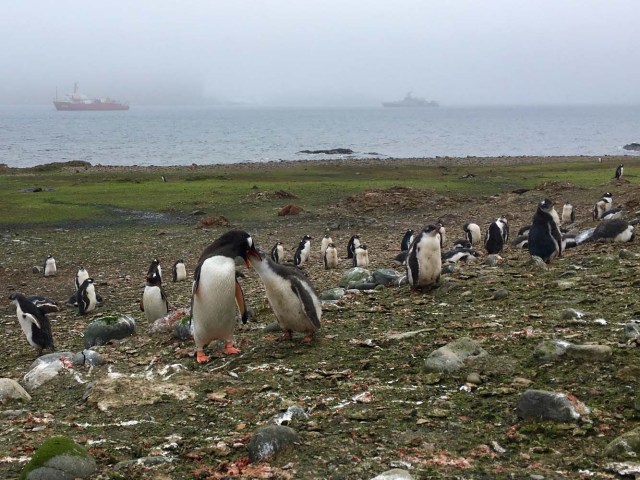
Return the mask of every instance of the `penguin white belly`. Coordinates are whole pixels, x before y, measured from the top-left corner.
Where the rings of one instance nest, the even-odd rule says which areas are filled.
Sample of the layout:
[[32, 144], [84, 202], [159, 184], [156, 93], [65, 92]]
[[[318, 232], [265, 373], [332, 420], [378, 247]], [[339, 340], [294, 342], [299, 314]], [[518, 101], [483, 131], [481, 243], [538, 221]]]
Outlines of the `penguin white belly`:
[[22, 330], [29, 344], [34, 347], [38, 348], [38, 347], [33, 340], [32, 335], [33, 322], [31, 320], [29, 315], [24, 313], [18, 305], [16, 313]]
[[325, 252], [326, 260], [326, 268], [330, 269], [337, 268], [338, 264], [338, 256], [337, 251], [335, 248], [331, 248], [333, 249], [330, 249]]
[[441, 257], [439, 252], [432, 251], [429, 248], [429, 251], [424, 253], [419, 260], [420, 267], [419, 272], [419, 285], [425, 285], [435, 283], [440, 275], [442, 267], [441, 262]]
[[292, 289], [289, 281], [279, 278], [263, 278], [263, 282], [265, 287], [267, 298], [282, 328], [286, 330], [292, 330], [298, 332], [309, 332], [315, 329], [307, 317], [302, 303]]
[[87, 287], [86, 291], [86, 295], [89, 301], [89, 302], [85, 309], [85, 312], [89, 312], [95, 310], [95, 309], [97, 302], [95, 291], [95, 287], [91, 284]]
[[144, 310], [147, 320], [151, 322], [163, 317], [167, 314], [166, 300], [162, 298], [161, 289], [157, 286], [146, 286], [143, 295]]
[[367, 268], [369, 265], [368, 251], [362, 249], [358, 249], [356, 252], [356, 264], [358, 267]]
[[47, 276], [55, 276], [57, 272], [56, 264], [54, 260], [49, 259], [46, 261], [44, 275]]
[[176, 281], [183, 281], [187, 278], [185, 265], [183, 264], [178, 264], [176, 267]]
[[615, 242], [626, 242], [630, 241], [633, 235], [634, 227], [632, 226], [628, 226], [623, 232], [617, 235], [614, 239]]
[[220, 256], [213, 256], [204, 261], [200, 270], [198, 291], [194, 292], [193, 299], [192, 316], [194, 340], [198, 349], [202, 349], [212, 341], [218, 339], [228, 341], [232, 340], [236, 324], [235, 275], [235, 263], [231, 258]]

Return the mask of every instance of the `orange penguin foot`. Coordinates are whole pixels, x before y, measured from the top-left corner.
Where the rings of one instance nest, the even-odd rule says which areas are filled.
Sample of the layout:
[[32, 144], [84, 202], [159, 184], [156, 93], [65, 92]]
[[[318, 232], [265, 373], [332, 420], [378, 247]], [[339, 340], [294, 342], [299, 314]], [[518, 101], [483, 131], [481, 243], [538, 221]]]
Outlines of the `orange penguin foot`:
[[232, 341], [227, 341], [222, 351], [226, 354], [238, 354], [242, 352], [234, 346]]
[[283, 340], [292, 340], [292, 330], [284, 330]]
[[206, 363], [210, 361], [210, 357], [205, 354], [204, 351], [200, 350], [196, 352], [196, 361], [199, 363]]
[[313, 338], [314, 338], [314, 334], [312, 332], [304, 337], [302, 341], [307, 344], [312, 342]]

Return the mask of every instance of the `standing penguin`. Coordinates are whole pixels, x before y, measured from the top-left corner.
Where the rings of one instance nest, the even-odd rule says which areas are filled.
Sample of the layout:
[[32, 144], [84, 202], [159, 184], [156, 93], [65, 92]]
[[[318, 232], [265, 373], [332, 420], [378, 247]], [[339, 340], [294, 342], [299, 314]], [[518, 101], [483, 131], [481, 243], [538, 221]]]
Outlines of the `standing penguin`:
[[414, 238], [414, 232], [412, 229], [408, 229], [403, 236], [403, 237], [401, 241], [400, 250], [401, 252], [408, 251], [411, 244]]
[[204, 348], [214, 340], [219, 339], [225, 342], [223, 353], [234, 354], [241, 352], [233, 346], [233, 336], [236, 324], [236, 303], [239, 308], [244, 320], [247, 315], [247, 311], [242, 290], [236, 278], [235, 259], [239, 257], [243, 259], [247, 267], [250, 267], [249, 254], [253, 252], [257, 255], [251, 235], [245, 231], [233, 230], [222, 235], [204, 250], [199, 259], [194, 274], [191, 307], [191, 318], [193, 334], [196, 347], [196, 361], [203, 364], [211, 358], [204, 353]]
[[575, 221], [575, 210], [572, 204], [567, 201], [563, 206], [562, 212], [561, 219], [562, 224], [573, 224]]
[[157, 272], [159, 278], [162, 283], [162, 270], [160, 265], [160, 261], [156, 258], [154, 258], [151, 263], [148, 269], [147, 276], [151, 276], [153, 272]]
[[310, 241], [312, 237], [306, 234], [301, 240], [298, 246], [294, 255], [294, 266], [300, 267], [308, 261], [311, 249]]
[[77, 272], [75, 277], [75, 281], [76, 291], [78, 290], [84, 281], [88, 278], [89, 278], [89, 274], [87, 270], [86, 270], [84, 266], [80, 266]]
[[140, 304], [140, 308], [145, 314], [148, 321], [151, 322], [163, 317], [168, 313], [169, 305], [168, 300], [163, 288], [157, 272], [154, 272], [146, 278], [146, 283]]
[[265, 287], [267, 298], [276, 317], [278, 322], [284, 331], [285, 339], [291, 339], [293, 331], [305, 333], [304, 342], [310, 342], [315, 332], [319, 329], [322, 311], [320, 301], [313, 287], [306, 276], [299, 269], [276, 264], [268, 258], [264, 258], [255, 250], [249, 253], [252, 262], [252, 266], [260, 277]]
[[463, 229], [468, 240], [471, 244], [471, 246], [475, 246], [481, 243], [481, 232], [480, 228], [477, 224], [469, 222], [464, 224]]
[[333, 243], [330, 243], [325, 251], [323, 258], [325, 270], [334, 269], [338, 267], [338, 253], [337, 249]]
[[44, 271], [44, 275], [45, 277], [54, 276], [58, 273], [57, 272], [56, 262], [52, 255], [48, 255], [48, 256], [45, 262]]
[[539, 257], [547, 263], [557, 256], [561, 256], [563, 250], [562, 235], [552, 213], [553, 207], [553, 202], [546, 197], [538, 206], [535, 214], [534, 214], [528, 236], [528, 247], [530, 255]]
[[278, 264], [283, 262], [284, 258], [284, 248], [282, 242], [278, 241], [276, 243], [271, 250], [270, 254], [271, 258], [274, 262]]
[[183, 259], [178, 259], [174, 264], [172, 268], [172, 282], [186, 281], [187, 277], [186, 267]]
[[490, 224], [487, 230], [485, 238], [485, 248], [489, 254], [496, 254], [502, 251], [503, 248], [508, 239], [509, 232], [507, 219], [505, 217], [501, 217]]
[[87, 278], [81, 285], [77, 292], [76, 300], [78, 307], [80, 315], [83, 315], [91, 311], [95, 310], [97, 302], [97, 298], [95, 290], [94, 282], [92, 278]]
[[326, 233], [323, 238], [321, 242], [321, 247], [320, 251], [322, 256], [324, 257], [325, 252], [329, 244], [333, 243], [332, 239], [328, 233]]
[[354, 234], [350, 239], [347, 246], [347, 258], [351, 260], [354, 256], [356, 247], [360, 245], [360, 237], [358, 234]]
[[369, 258], [367, 246], [365, 244], [361, 244], [355, 249], [353, 261], [353, 266], [356, 267], [367, 268], [369, 265]]
[[45, 348], [51, 349], [52, 352], [55, 352], [50, 323], [44, 312], [20, 293], [12, 293], [9, 298], [16, 307], [16, 315], [23, 331], [29, 344], [37, 349], [39, 357]]
[[616, 180], [620, 180], [622, 178], [624, 171], [624, 169], [623, 164], [620, 164], [616, 169], [614, 177]]
[[406, 262], [407, 268], [407, 276], [409, 284], [415, 289], [430, 286], [436, 283], [440, 278], [442, 266], [441, 253], [440, 227], [437, 225], [429, 225], [419, 234], [418, 234], [410, 246]]

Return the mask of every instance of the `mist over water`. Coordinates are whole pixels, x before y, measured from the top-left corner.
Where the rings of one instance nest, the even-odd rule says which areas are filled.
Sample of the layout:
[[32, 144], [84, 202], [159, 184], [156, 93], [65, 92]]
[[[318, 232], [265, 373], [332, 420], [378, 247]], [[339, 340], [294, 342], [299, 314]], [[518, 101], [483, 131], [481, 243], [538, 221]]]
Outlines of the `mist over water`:
[[51, 106], [14, 106], [0, 110], [0, 162], [13, 167], [28, 167], [46, 163], [79, 160], [106, 165], [183, 165], [337, 158], [345, 155], [301, 154], [301, 150], [345, 148], [353, 150], [355, 158], [387, 158], [493, 156], [620, 155], [633, 153], [621, 149], [624, 144], [640, 141], [640, 107], [497, 107], [379, 108], [311, 108], [133, 107], [127, 112], [58, 112]]

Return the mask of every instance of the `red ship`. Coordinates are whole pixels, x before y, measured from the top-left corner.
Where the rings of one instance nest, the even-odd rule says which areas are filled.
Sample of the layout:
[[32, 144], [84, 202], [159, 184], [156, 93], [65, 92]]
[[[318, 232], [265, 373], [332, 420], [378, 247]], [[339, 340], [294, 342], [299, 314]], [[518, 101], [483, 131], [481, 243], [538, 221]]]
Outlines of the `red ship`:
[[75, 81], [73, 94], [66, 94], [66, 100], [62, 101], [57, 100], [57, 93], [56, 96], [56, 100], [53, 101], [56, 110], [61, 111], [104, 111], [125, 110], [129, 110], [129, 105], [109, 98], [104, 99], [96, 98], [90, 98], [78, 92], [78, 83]]

